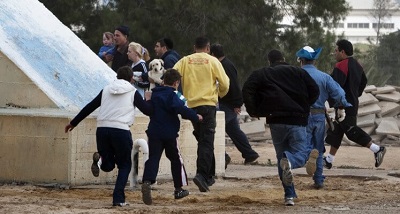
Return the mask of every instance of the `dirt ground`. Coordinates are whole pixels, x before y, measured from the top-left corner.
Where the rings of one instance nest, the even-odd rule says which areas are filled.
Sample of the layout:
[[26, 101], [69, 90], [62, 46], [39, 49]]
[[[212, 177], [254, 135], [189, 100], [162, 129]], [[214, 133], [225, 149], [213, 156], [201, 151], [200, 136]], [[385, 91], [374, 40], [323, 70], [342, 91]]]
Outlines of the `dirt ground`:
[[294, 170], [294, 180], [298, 196], [293, 207], [284, 207], [283, 202], [283, 189], [278, 178], [274, 151], [271, 142], [266, 143], [252, 143], [253, 147], [261, 155], [257, 165], [244, 165], [240, 154], [233, 145], [227, 145], [227, 151], [232, 158], [233, 163], [227, 167], [226, 176], [217, 178], [215, 183], [207, 193], [200, 193], [191, 179], [187, 188], [190, 192], [189, 196], [180, 200], [173, 200], [173, 185], [171, 179], [160, 179], [153, 191], [153, 205], [147, 207], [141, 200], [141, 194], [139, 189], [126, 191], [126, 198], [130, 205], [125, 207], [111, 207], [112, 186], [89, 186], [69, 188], [47, 187], [24, 184], [0, 184], [0, 213], [94, 213], [98, 214], [107, 213], [344, 213], [400, 213], [400, 172], [399, 162], [400, 146], [389, 146], [383, 164], [379, 169], [375, 169], [373, 155], [368, 149], [359, 147], [343, 146], [337, 154], [333, 168], [325, 171], [326, 176], [325, 189], [317, 190], [312, 188], [313, 181], [305, 172], [304, 168]]

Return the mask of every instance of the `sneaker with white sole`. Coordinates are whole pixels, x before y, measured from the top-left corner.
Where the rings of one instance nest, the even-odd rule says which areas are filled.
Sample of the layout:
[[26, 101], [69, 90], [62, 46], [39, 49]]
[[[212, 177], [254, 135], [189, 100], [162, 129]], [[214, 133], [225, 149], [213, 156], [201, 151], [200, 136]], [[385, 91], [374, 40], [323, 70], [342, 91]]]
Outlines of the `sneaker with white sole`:
[[379, 151], [375, 153], [374, 152], [375, 160], [375, 167], [379, 167], [382, 164], [383, 160], [384, 157], [386, 152], [386, 148], [382, 146], [381, 146]]
[[319, 153], [317, 149], [312, 149], [314, 150], [311, 150], [308, 160], [306, 164], [306, 170], [307, 174], [311, 176], [314, 175], [314, 174], [316, 170], [316, 163]]
[[293, 197], [292, 197], [285, 198], [285, 202], [284, 200], [285, 206], [294, 206], [294, 198]]
[[331, 163], [327, 161], [327, 157], [323, 157], [323, 164], [326, 169], [331, 169], [332, 167], [332, 163]]
[[122, 207], [127, 206], [130, 204], [128, 203], [125, 202], [121, 203], [113, 203], [113, 206], [117, 206]]
[[93, 176], [98, 177], [99, 175], [100, 170], [98, 162], [99, 162], [100, 158], [101, 158], [99, 153], [97, 152], [96, 151], [93, 155], [93, 162], [91, 168], [91, 169]]
[[176, 199], [180, 199], [185, 197], [189, 195], [189, 191], [187, 190], [182, 189], [178, 190], [175, 190], [174, 193], [174, 198]]
[[291, 186], [293, 183], [293, 175], [291, 169], [291, 165], [288, 159], [286, 158], [282, 158], [280, 161], [280, 166], [282, 169], [282, 181], [285, 186]]
[[259, 156], [257, 153], [256, 155], [246, 158], [245, 157], [244, 164], [245, 165], [252, 165], [257, 163], [256, 161], [259, 157]]

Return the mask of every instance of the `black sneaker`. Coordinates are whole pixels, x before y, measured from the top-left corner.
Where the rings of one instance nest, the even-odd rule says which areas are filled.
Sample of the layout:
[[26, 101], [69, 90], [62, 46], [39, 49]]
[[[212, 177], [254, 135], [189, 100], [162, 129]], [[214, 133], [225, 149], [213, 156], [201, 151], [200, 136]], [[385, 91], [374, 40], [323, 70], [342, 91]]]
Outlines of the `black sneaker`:
[[231, 160], [230, 156], [226, 153], [225, 154], [225, 169], [226, 169], [228, 165], [231, 161]]
[[385, 157], [386, 149], [386, 148], [382, 146], [381, 146], [379, 151], [375, 153], [374, 152], [375, 160], [375, 167], [379, 167], [383, 161], [384, 155]]
[[193, 181], [196, 185], [199, 188], [200, 192], [205, 192], [209, 191], [208, 185], [206, 181], [202, 175], [198, 174], [197, 173], [195, 177], [194, 177]]
[[245, 158], [244, 164], [246, 165], [251, 164], [253, 164], [259, 157], [258, 153], [257, 155], [251, 157]]
[[174, 191], [174, 195], [175, 199], [180, 199], [185, 197], [189, 195], [189, 191], [187, 190], [182, 189], [180, 190], [176, 190]]
[[100, 154], [97, 152], [96, 151], [93, 155], [93, 162], [91, 168], [91, 169], [93, 176], [98, 177], [99, 175], [100, 169], [98, 165], [98, 161], [100, 160]]
[[322, 183], [314, 183], [313, 186], [313, 188], [319, 190], [319, 189], [323, 189], [324, 188], [324, 184]]
[[330, 169], [332, 168], [332, 163], [331, 163], [326, 160], [326, 157], [323, 157], [323, 164], [325, 168]]
[[208, 186], [212, 186], [215, 182], [215, 179], [213, 175], [211, 178], [207, 179], [207, 182]]
[[152, 204], [151, 187], [151, 183], [147, 181], [145, 181], [142, 185], [141, 190], [142, 194], [142, 198], [143, 202], [147, 205], [151, 205]]

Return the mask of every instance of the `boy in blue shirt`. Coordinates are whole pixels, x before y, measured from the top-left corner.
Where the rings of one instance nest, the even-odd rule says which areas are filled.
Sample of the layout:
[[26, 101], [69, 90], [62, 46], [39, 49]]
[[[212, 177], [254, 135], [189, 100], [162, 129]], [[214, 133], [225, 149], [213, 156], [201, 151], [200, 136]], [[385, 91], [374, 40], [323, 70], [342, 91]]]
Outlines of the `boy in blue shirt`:
[[175, 188], [174, 195], [175, 199], [179, 199], [189, 195], [189, 191], [182, 189], [182, 185], [187, 185], [187, 177], [182, 158], [180, 154], [177, 140], [180, 127], [180, 121], [178, 115], [179, 113], [183, 119], [188, 119], [195, 123], [203, 120], [202, 116], [195, 113], [195, 111], [185, 106], [185, 102], [175, 93], [180, 83], [181, 75], [176, 69], [169, 69], [164, 73], [163, 85], [152, 89], [151, 101], [154, 108], [153, 113], [150, 117], [150, 122], [146, 131], [148, 138], [149, 154], [149, 158], [145, 163], [142, 188], [142, 198], [144, 203], [148, 205], [152, 205], [151, 188], [151, 184], [155, 183], [159, 167], [159, 162], [164, 149], [167, 158], [171, 161], [171, 170]]

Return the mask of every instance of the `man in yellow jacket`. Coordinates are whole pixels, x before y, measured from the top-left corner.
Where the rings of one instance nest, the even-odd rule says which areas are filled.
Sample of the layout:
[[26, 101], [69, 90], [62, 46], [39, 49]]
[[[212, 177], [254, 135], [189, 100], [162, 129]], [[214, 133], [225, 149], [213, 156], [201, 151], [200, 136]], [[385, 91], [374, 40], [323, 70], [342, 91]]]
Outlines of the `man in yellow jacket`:
[[210, 41], [204, 37], [198, 37], [195, 41], [194, 49], [195, 53], [184, 57], [175, 64], [174, 69], [178, 70], [182, 76], [181, 84], [183, 94], [187, 100], [188, 107], [194, 109], [199, 114], [203, 116], [203, 122], [192, 123], [194, 128], [193, 134], [198, 142], [197, 159], [196, 163], [197, 169], [196, 174], [193, 180], [201, 192], [205, 192], [209, 191], [209, 187], [215, 182], [213, 177], [215, 173], [214, 140], [216, 124], [216, 106], [218, 101], [218, 97], [222, 97], [226, 95], [229, 89], [229, 78], [226, 74], [219, 60], [209, 54], [210, 50]]

